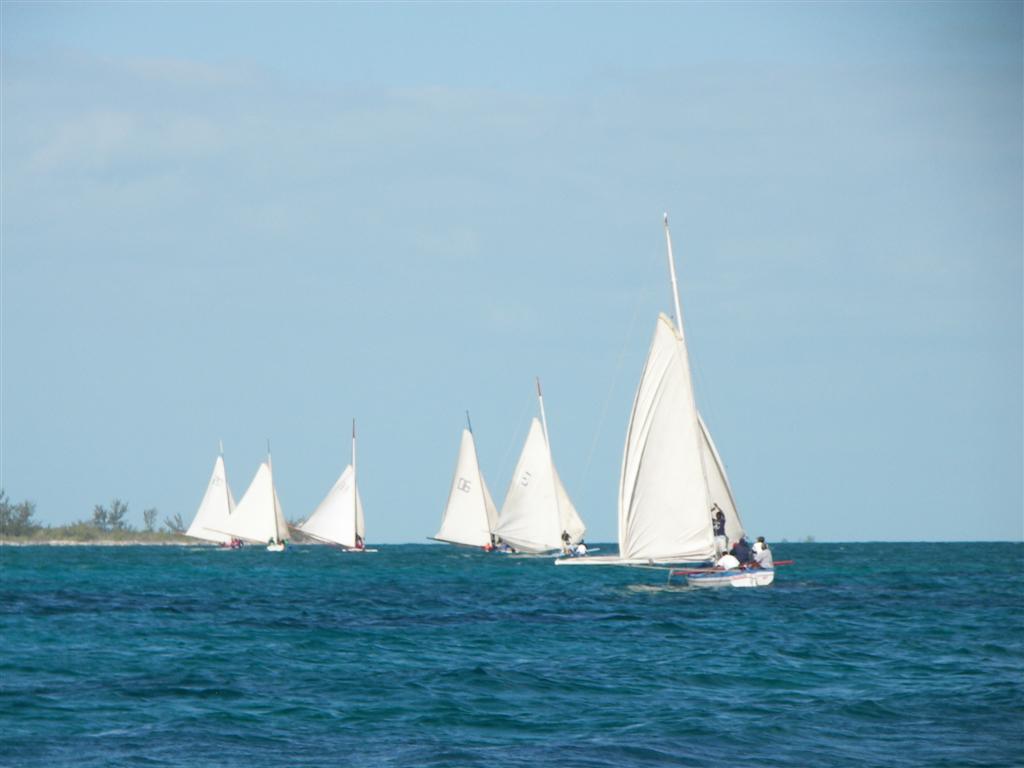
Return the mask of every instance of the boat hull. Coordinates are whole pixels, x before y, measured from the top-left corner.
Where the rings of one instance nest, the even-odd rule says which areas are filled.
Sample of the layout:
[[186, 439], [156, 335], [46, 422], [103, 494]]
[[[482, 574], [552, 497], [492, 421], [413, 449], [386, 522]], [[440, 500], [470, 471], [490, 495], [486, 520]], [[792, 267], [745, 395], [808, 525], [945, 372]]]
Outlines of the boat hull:
[[696, 587], [730, 587], [747, 588], [767, 586], [773, 583], [775, 574], [774, 569], [746, 569], [742, 570], [690, 574], [686, 576], [688, 585]]

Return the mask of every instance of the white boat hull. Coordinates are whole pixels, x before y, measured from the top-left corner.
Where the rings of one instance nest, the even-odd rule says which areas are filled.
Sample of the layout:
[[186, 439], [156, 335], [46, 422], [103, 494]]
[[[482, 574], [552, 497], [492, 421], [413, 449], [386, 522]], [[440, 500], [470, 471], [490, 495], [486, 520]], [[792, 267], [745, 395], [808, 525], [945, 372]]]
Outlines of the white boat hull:
[[751, 569], [747, 570], [740, 570], [691, 574], [686, 575], [688, 585], [696, 587], [723, 587], [727, 586], [745, 588], [766, 586], [771, 584], [774, 580], [775, 573], [774, 569]]
[[267, 545], [266, 549], [270, 552], [283, 552], [285, 549], [285, 543], [273, 543]]

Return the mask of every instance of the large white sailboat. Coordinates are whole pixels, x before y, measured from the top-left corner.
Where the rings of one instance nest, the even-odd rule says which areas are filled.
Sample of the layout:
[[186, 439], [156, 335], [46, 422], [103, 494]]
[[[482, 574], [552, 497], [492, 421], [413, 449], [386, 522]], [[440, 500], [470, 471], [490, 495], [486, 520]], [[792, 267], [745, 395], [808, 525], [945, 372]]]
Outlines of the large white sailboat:
[[540, 554], [564, 550], [581, 542], [585, 532], [585, 527], [559, 477], [552, 458], [541, 387], [538, 378], [537, 386], [540, 420], [534, 417], [502, 507], [494, 533], [501, 541], [517, 552]]
[[[618, 503], [619, 556], [599, 556], [559, 561], [559, 565], [605, 564], [628, 565], [665, 565], [706, 562], [717, 556], [711, 516], [719, 509], [725, 514], [727, 539], [734, 541], [745, 535], [724, 466], [696, 404], [680, 306], [667, 214], [664, 221], [676, 324], [663, 313], [659, 315], [643, 372], [636, 392], [624, 448]], [[703, 584], [730, 583], [736, 586], [760, 586], [772, 582], [774, 571], [767, 571], [754, 578], [728, 581], [703, 578]]]
[[229, 517], [235, 508], [235, 502], [227, 480], [222, 447], [221, 448], [204, 495], [195, 515], [185, 535], [194, 538], [227, 546], [233, 542], [233, 537], [219, 530], [227, 527]]
[[493, 532], [497, 525], [498, 513], [480, 468], [471, 424], [467, 413], [467, 428], [463, 429], [456, 467], [439, 531], [431, 538], [445, 543], [489, 549], [493, 548]]
[[352, 432], [352, 461], [345, 468], [325, 497], [310, 516], [296, 527], [299, 531], [318, 541], [339, 546], [347, 551], [358, 552], [375, 552], [365, 548], [365, 521], [362, 503], [358, 490], [356, 471], [356, 438], [355, 423], [353, 419]]
[[250, 485], [230, 516], [218, 531], [233, 537], [255, 544], [266, 544], [268, 551], [284, 551], [288, 528], [273, 481], [272, 460], [268, 449], [267, 460], [261, 463]]

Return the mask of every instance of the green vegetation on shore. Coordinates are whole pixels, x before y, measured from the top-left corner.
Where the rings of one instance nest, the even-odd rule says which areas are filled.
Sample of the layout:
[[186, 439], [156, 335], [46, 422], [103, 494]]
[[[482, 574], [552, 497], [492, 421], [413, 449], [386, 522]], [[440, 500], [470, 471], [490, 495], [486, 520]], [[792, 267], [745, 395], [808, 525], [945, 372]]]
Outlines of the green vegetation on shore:
[[179, 514], [165, 519], [164, 525], [156, 529], [157, 509], [144, 510], [144, 529], [135, 529], [126, 519], [129, 505], [119, 499], [114, 499], [109, 506], [95, 505], [91, 519], [60, 526], [45, 525], [35, 520], [36, 504], [28, 499], [16, 504], [10, 501], [4, 491], [0, 488], [0, 542], [12, 544], [27, 544], [60, 541], [72, 542], [159, 543], [169, 544], [189, 541], [183, 534], [185, 526]]

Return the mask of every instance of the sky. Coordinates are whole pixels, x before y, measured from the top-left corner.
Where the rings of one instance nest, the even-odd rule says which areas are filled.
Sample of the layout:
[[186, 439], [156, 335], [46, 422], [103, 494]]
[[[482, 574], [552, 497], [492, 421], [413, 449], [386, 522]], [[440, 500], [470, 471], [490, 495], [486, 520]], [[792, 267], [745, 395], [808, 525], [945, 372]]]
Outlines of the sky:
[[670, 216], [697, 401], [724, 459], [747, 530], [770, 540], [1024, 540], [1024, 318], [1023, 7], [1021, 3], [103, 3], [3, 2], [0, 9], [0, 485], [14, 501], [33, 500], [40, 520], [54, 525], [91, 517], [93, 505], [124, 499], [137, 526], [145, 508], [192, 518], [223, 440], [230, 484], [239, 498], [271, 445], [278, 494], [289, 520], [309, 515], [349, 460], [351, 419], [357, 419], [360, 486], [370, 543], [422, 542], [438, 528], [469, 409], [485, 478], [500, 505], [536, 405], [534, 376], [542, 380], [553, 458], [593, 541], [615, 541], [619, 474], [629, 410], [659, 312], [673, 312], [661, 217]]

